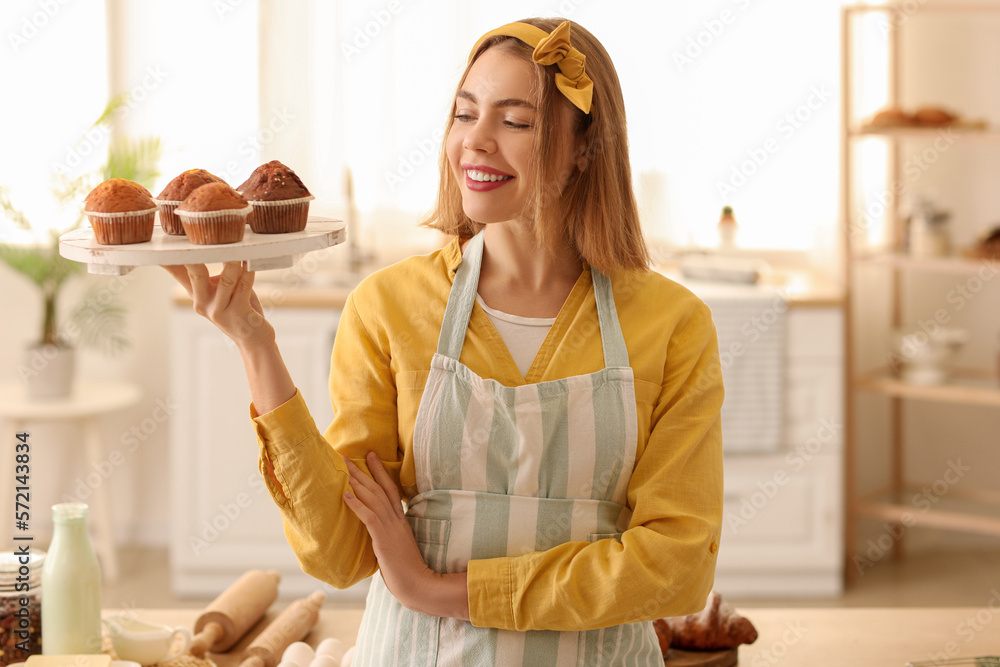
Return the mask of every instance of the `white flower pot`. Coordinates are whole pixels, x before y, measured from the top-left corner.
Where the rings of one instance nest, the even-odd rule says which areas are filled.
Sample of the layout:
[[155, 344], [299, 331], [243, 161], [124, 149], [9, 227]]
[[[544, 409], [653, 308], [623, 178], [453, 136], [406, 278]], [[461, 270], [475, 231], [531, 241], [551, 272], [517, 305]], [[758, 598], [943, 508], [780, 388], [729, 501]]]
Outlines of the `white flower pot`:
[[75, 350], [53, 345], [34, 345], [24, 351], [21, 362], [17, 368], [18, 376], [24, 384], [29, 397], [37, 399], [52, 399], [67, 397], [72, 391], [75, 369]]

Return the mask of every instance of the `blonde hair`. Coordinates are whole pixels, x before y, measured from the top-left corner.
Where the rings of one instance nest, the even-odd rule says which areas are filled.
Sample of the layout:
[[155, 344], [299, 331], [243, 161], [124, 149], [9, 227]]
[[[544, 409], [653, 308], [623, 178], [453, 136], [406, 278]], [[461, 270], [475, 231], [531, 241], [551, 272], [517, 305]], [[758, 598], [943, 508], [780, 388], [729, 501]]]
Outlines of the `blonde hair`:
[[[572, 45], [586, 57], [586, 72], [593, 82], [593, 99], [590, 115], [573, 106], [574, 134], [585, 148], [583, 155], [587, 163], [582, 171], [574, 163], [569, 174], [557, 174], [555, 165], [561, 133], [554, 131], [559, 125], [558, 104], [570, 104], [556, 88], [554, 76], [558, 67], [540, 65], [532, 61], [532, 47], [513, 37], [495, 36], [485, 41], [470, 59], [456, 90], [460, 91], [473, 63], [489, 48], [500, 46], [532, 63], [537, 75], [538, 105], [533, 137], [536, 197], [524, 214], [533, 221], [539, 246], [553, 250], [567, 244], [587, 263], [607, 274], [617, 270], [647, 271], [649, 258], [639, 219], [638, 209], [632, 187], [623, 97], [617, 74], [606, 50], [590, 32], [575, 23], [571, 23]], [[446, 126], [444, 145], [439, 159], [440, 181], [436, 205], [421, 224], [463, 238], [469, 238], [484, 227], [464, 214], [460, 187], [452, 172], [446, 152], [447, 138], [454, 120], [454, 104]], [[558, 18], [531, 18], [520, 21], [550, 32], [565, 20]]]

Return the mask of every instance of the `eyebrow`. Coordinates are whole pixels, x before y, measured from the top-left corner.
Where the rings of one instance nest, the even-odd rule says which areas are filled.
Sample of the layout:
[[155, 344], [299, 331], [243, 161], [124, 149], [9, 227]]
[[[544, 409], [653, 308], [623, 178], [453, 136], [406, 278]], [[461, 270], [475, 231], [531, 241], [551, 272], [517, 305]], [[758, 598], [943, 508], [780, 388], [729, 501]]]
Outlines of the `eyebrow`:
[[[535, 110], [535, 106], [526, 100], [518, 98], [507, 98], [495, 101], [492, 106], [499, 108], [522, 107]], [[474, 94], [464, 90], [460, 90], [455, 97], [468, 100], [474, 104], [478, 104], [478, 100]]]

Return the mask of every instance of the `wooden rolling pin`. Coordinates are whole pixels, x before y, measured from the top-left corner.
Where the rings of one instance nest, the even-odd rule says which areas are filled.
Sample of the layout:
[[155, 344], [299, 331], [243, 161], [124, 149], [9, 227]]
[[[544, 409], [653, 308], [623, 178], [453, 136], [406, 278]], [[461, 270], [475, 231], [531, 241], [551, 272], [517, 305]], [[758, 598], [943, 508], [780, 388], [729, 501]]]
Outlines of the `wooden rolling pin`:
[[280, 574], [276, 571], [249, 570], [245, 573], [210, 604], [197, 620], [194, 627], [194, 636], [189, 650], [192, 655], [202, 658], [208, 650], [218, 653], [225, 652], [238, 642], [264, 615], [272, 603], [277, 599]]
[[303, 639], [317, 622], [320, 609], [327, 596], [323, 591], [316, 591], [306, 598], [294, 601], [272, 622], [258, 635], [247, 649], [244, 658], [239, 667], [276, 667], [280, 660], [285, 649], [292, 643]]

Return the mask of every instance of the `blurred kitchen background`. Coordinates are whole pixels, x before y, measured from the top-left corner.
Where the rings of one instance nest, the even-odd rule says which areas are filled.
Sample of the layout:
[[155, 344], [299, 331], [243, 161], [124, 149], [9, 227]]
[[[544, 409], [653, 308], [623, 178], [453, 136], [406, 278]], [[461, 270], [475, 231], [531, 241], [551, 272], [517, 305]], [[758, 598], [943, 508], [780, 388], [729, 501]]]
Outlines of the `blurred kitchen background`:
[[[363, 274], [413, 253], [432, 251], [443, 239], [415, 224], [434, 202], [444, 124], [469, 48], [484, 31], [528, 15], [559, 15], [586, 25], [605, 45], [617, 66], [626, 102], [635, 188], [658, 269], [687, 284], [712, 306], [719, 329], [726, 384], [726, 519], [716, 587], [738, 603], [833, 605], [984, 605], [1000, 583], [1000, 516], [995, 477], [1000, 465], [1000, 269], [981, 255], [981, 240], [1000, 223], [1000, 39], [1000, 5], [917, 0], [863, 10], [841, 0], [714, 0], [696, 3], [589, 0], [466, 2], [458, 0], [12, 0], [0, 6], [0, 72], [6, 93], [0, 108], [0, 245], [36, 244], [78, 219], [80, 198], [62, 204], [53, 193], [76, 179], [93, 178], [115, 147], [130, 145], [157, 166], [144, 180], [154, 195], [184, 169], [206, 168], [236, 187], [265, 160], [278, 159], [294, 169], [314, 194], [311, 214], [350, 219], [351, 243], [307, 256], [295, 268], [256, 276], [285, 356], [322, 429], [331, 415], [325, 396], [329, 351], [343, 297]], [[236, 352], [198, 316], [163, 269], [141, 268], [122, 276], [75, 275], [61, 289], [57, 309], [64, 327], [79, 304], [114, 303], [125, 324], [107, 314], [106, 332], [128, 342], [114, 355], [76, 339], [76, 392], [135, 391], [123, 406], [60, 422], [38, 405], [61, 399], [19, 399], [45, 309], [39, 292], [23, 274], [0, 263], [0, 382], [5, 399], [3, 456], [12, 457], [8, 430], [17, 423], [32, 434], [31, 529], [41, 546], [51, 536], [50, 505], [69, 498], [87, 502], [109, 596], [141, 606], [201, 606], [248, 568], [278, 568], [284, 595], [299, 595], [318, 586], [300, 574], [256, 472], [256, 446], [248, 415], [249, 396]], [[871, 124], [877, 112], [889, 107], [946, 109], [955, 116], [947, 128]], [[358, 604], [362, 590], [335, 595], [332, 604]], [[719, 217], [731, 206], [736, 234]], [[95, 124], [111, 100], [118, 101], [110, 115]]]

